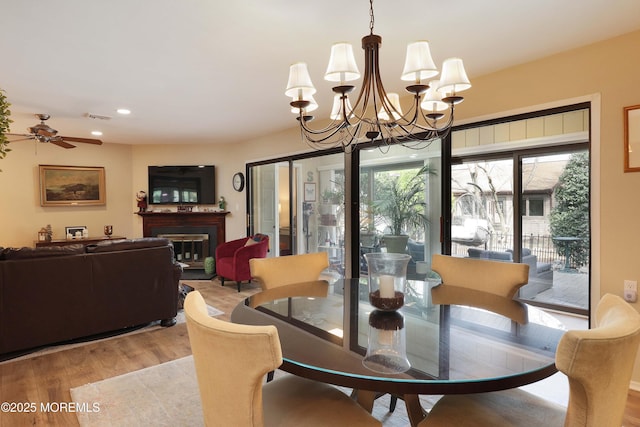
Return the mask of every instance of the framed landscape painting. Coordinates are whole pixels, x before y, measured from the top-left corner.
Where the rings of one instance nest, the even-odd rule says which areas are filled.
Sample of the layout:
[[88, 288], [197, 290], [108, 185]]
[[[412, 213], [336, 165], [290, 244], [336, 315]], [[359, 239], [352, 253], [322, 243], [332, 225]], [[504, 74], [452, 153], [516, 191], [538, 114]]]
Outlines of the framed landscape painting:
[[40, 192], [41, 206], [73, 206], [106, 205], [105, 174], [104, 167], [87, 167], [67, 166], [39, 165], [40, 181]]

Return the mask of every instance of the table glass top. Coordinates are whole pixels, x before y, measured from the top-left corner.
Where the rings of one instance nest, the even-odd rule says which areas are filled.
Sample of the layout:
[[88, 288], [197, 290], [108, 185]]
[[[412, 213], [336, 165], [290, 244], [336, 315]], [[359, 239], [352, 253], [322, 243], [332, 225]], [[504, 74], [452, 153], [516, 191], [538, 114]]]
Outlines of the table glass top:
[[[430, 303], [430, 288], [438, 282], [408, 280], [404, 305], [396, 315], [377, 311], [369, 304], [367, 279], [350, 279], [329, 284], [325, 297], [298, 297], [279, 299], [263, 303], [256, 310], [246, 305], [238, 306], [232, 315], [232, 321], [239, 323], [262, 324], [274, 324], [278, 327], [285, 363], [343, 376], [373, 380], [424, 383], [484, 382], [522, 376], [546, 370], [546, 377], [553, 370], [556, 346], [565, 328], [552, 316], [531, 306], [526, 306], [528, 321], [524, 324], [519, 324], [503, 316], [481, 309], [464, 306], [441, 306]], [[390, 346], [393, 354], [397, 346], [390, 345], [392, 341], [406, 351], [407, 367], [395, 369], [362, 362], [367, 350]]]

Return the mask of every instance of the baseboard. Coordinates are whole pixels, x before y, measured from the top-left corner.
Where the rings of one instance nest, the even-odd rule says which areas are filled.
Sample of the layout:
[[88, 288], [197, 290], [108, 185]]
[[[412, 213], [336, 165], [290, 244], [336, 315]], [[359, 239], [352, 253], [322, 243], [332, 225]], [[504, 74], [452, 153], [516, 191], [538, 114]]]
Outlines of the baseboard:
[[636, 391], [640, 392], [640, 382], [632, 381], [631, 380], [630, 386], [629, 388], [634, 391]]

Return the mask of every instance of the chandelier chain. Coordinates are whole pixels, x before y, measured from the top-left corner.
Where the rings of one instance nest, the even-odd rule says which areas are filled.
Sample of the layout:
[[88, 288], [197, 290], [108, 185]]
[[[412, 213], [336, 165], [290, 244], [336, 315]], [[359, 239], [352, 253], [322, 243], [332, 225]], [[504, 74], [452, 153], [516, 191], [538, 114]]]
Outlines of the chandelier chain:
[[373, 0], [370, 0], [370, 22], [369, 26], [370, 30], [370, 34], [373, 35], [374, 23], [374, 17], [373, 4]]

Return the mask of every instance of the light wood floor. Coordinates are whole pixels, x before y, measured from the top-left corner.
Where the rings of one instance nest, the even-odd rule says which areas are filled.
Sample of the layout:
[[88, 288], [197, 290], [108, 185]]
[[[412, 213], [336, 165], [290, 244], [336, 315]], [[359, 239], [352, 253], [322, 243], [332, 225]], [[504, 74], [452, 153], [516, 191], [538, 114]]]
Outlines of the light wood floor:
[[[185, 323], [166, 328], [156, 329], [152, 331], [129, 334], [97, 342], [88, 343], [74, 348], [37, 354], [31, 357], [0, 363], [0, 402], [35, 403], [38, 410], [31, 413], [7, 413], [0, 410], [0, 426], [25, 426], [30, 425], [53, 426], [77, 426], [78, 422], [74, 413], [64, 412], [40, 412], [40, 404], [71, 402], [70, 389], [83, 385], [180, 358], [191, 354]], [[220, 318], [228, 320], [232, 310], [243, 299], [258, 291], [258, 286], [243, 284], [242, 292], [238, 293], [234, 282], [223, 288], [217, 282], [202, 282], [188, 282], [201, 292], [209, 304], [225, 312]], [[640, 393], [630, 391], [624, 425], [628, 427], [640, 427]]]

